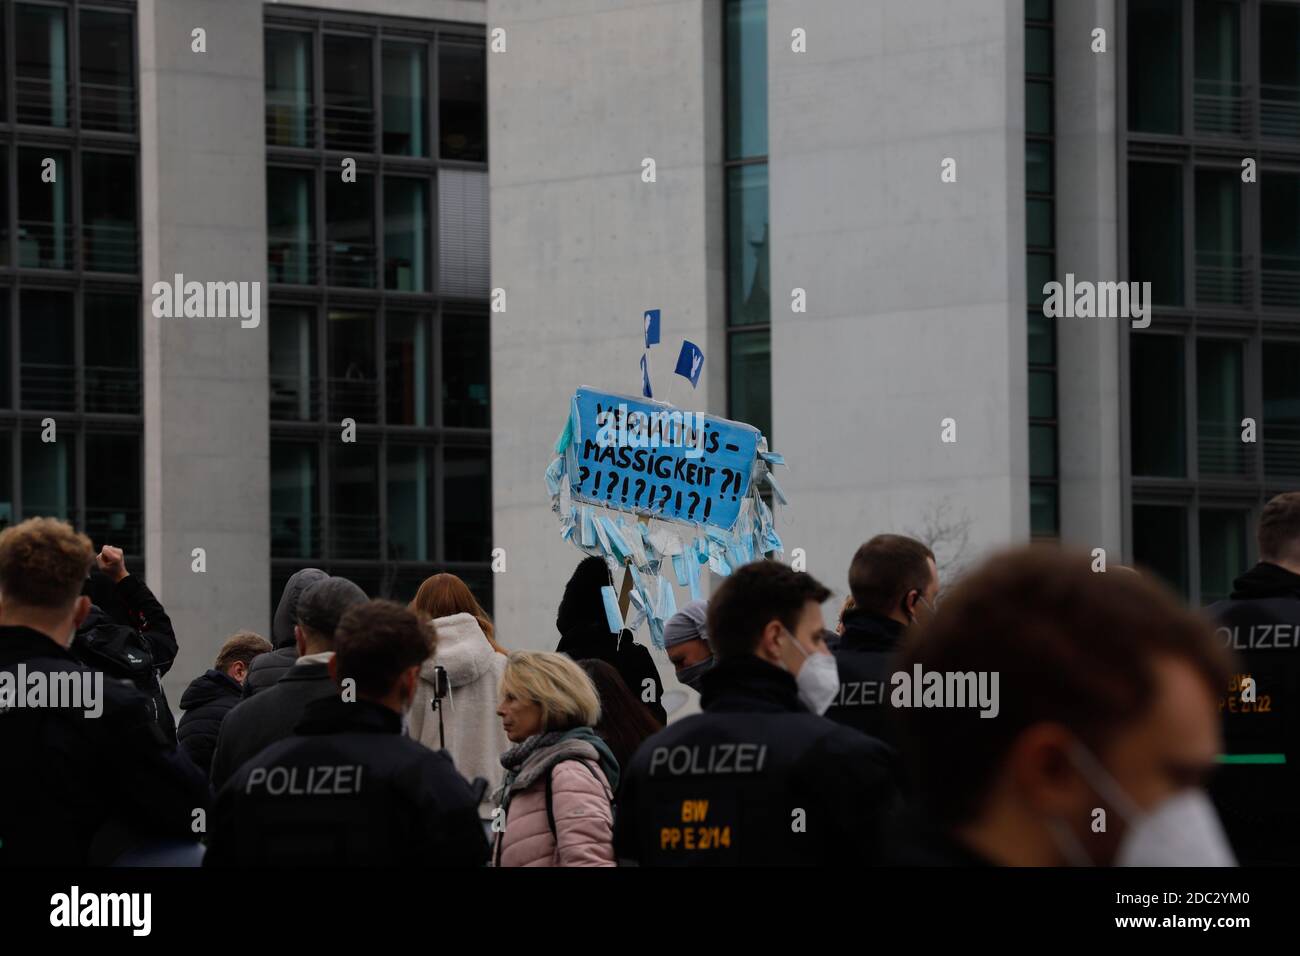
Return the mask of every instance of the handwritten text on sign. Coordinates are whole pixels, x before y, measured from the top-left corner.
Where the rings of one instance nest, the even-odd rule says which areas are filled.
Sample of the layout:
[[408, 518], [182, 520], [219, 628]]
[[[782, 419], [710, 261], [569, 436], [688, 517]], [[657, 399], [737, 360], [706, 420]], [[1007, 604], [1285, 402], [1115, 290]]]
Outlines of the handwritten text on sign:
[[570, 472], [570, 492], [575, 500], [627, 510], [653, 517], [708, 525], [727, 530], [734, 525], [749, 485], [760, 433], [751, 426], [699, 413], [683, 412], [668, 405], [579, 387], [576, 398], [579, 427], [572, 448], [574, 458]]

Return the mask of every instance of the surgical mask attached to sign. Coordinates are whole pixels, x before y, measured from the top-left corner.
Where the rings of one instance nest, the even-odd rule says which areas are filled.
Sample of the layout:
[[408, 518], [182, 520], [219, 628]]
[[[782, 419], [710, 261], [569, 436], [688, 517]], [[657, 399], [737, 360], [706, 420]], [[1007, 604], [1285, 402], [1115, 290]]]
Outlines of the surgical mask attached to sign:
[[[1115, 866], [1195, 866], [1232, 867], [1236, 861], [1213, 805], [1203, 789], [1190, 789], [1169, 797], [1150, 810], [1142, 811], [1095, 756], [1079, 742], [1071, 748], [1071, 759], [1098, 795], [1113, 807], [1127, 825], [1114, 861]], [[1093, 865], [1093, 861], [1076, 836], [1063, 821], [1055, 820], [1049, 825], [1053, 838], [1071, 865]]]
[[782, 628], [791, 643], [806, 659], [795, 676], [800, 700], [812, 713], [823, 715], [840, 691], [840, 682], [836, 660], [832, 654], [808, 653], [788, 630]]

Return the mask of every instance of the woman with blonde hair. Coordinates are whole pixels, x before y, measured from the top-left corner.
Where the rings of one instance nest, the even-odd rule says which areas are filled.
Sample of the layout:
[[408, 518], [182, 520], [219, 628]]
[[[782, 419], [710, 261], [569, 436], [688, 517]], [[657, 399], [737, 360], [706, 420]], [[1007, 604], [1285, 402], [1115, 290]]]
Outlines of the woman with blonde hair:
[[496, 866], [614, 866], [612, 801], [619, 779], [619, 767], [608, 745], [593, 729], [601, 717], [599, 696], [590, 678], [569, 656], [559, 653], [516, 651], [509, 656], [501, 685], [501, 701], [497, 712], [512, 746], [500, 759], [506, 773], [498, 798], [505, 826], [495, 837], [493, 860]]
[[[434, 750], [446, 749], [459, 772], [468, 779], [482, 778], [489, 782], [479, 807], [480, 817], [489, 818], [492, 809], [491, 794], [501, 783], [503, 773], [499, 758], [509, 743], [496, 714], [498, 689], [506, 666], [506, 656], [493, 642], [491, 621], [463, 581], [454, 574], [442, 573], [426, 578], [409, 606], [421, 619], [431, 620], [437, 636], [436, 651], [422, 666], [410, 712], [408, 735]], [[445, 698], [438, 698], [438, 669], [445, 671]]]

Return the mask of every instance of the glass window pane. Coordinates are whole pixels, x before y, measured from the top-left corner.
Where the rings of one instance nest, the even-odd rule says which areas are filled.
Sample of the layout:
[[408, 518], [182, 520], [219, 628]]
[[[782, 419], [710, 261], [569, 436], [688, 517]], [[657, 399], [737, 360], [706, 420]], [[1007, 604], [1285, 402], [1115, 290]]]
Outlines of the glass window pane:
[[1195, 8], [1194, 43], [1194, 124], [1197, 132], [1241, 136], [1246, 134], [1247, 115], [1243, 89], [1240, 84], [1240, 5], [1230, 0], [1197, 0]]
[[[312, 48], [313, 35], [306, 32], [267, 29], [265, 39], [266, 145], [306, 148], [314, 145], [314, 118]], [[269, 197], [275, 195], [268, 190]]]
[[1029, 418], [1050, 419], [1055, 418], [1056, 412], [1056, 376], [1054, 372], [1046, 371], [1029, 371]]
[[1052, 425], [1030, 425], [1029, 430], [1029, 460], [1030, 476], [1034, 478], [1051, 478], [1056, 476], [1056, 427]]
[[1053, 30], [1045, 27], [1025, 27], [1025, 72], [1032, 75], [1051, 76], [1053, 69]]
[[425, 132], [426, 48], [422, 45], [403, 43], [384, 43], [383, 51], [383, 151], [388, 154], [415, 156], [427, 156], [427, 139]]
[[442, 294], [486, 298], [489, 293], [489, 198], [488, 173], [479, 170], [443, 168], [438, 174], [438, 221], [439, 286]]
[[278, 557], [313, 557], [320, 554], [320, 520], [318, 502], [318, 448], [313, 443], [272, 440], [271, 447], [270, 510], [271, 514], [271, 555]]
[[133, 21], [131, 15], [84, 8], [79, 11], [81, 104], [81, 121], [84, 128], [128, 133], [135, 131], [135, 81]]
[[97, 549], [107, 544], [121, 548], [128, 554], [143, 553], [143, 517], [141, 495], [142, 442], [138, 435], [87, 432], [85, 439], [85, 454], [94, 469], [93, 479], [85, 482], [86, 508], [85, 530]]
[[1025, 15], [1027, 20], [1044, 21], [1050, 21], [1053, 15], [1052, 4], [1052, 0], [1025, 0]]
[[10, 290], [6, 288], [0, 291], [0, 409], [9, 409], [12, 405], [13, 362], [12, 357], [10, 331]]
[[1031, 199], [1027, 200], [1026, 206], [1027, 216], [1027, 243], [1029, 247], [1046, 248], [1051, 248], [1054, 244], [1053, 203], [1050, 199]]
[[1026, 142], [1026, 191], [1032, 193], [1050, 193], [1053, 189], [1053, 154], [1051, 142], [1031, 141]]
[[362, 422], [377, 422], [378, 381], [375, 348], [375, 317], [369, 312], [330, 311], [328, 315], [329, 419], [337, 423], [347, 416]]
[[428, 290], [427, 272], [428, 254], [428, 180], [388, 176], [384, 180], [384, 222], [385, 288], [400, 291], [419, 292]]
[[727, 155], [729, 159], [765, 156], [768, 150], [767, 121], [768, 101], [767, 34], [766, 0], [728, 0], [726, 8], [726, 81]]
[[1039, 311], [1030, 313], [1028, 317], [1028, 360], [1031, 365], [1054, 365], [1056, 360], [1055, 347], [1055, 320], [1047, 317]]
[[[7, 148], [0, 150], [0, 184], [4, 184], [0, 191], [0, 266], [9, 266], [9, 204], [8, 200], [9, 166], [8, 162], [9, 152]], [[0, 27], [0, 44], [3, 44], [3, 31]], [[0, 62], [4, 57], [0, 55]]]
[[732, 326], [758, 324], [765, 325], [770, 322], [770, 294], [768, 204], [768, 172], [766, 164], [755, 164], [728, 169], [728, 261], [729, 322]]
[[7, 431], [0, 431], [0, 531], [15, 523], [16, 517], [13, 490], [12, 433]]
[[123, 295], [89, 292], [84, 296], [85, 402], [87, 412], [95, 412], [138, 415], [141, 411], [141, 316], [137, 298], [133, 295]]
[[[68, 269], [72, 267], [72, 214], [70, 181], [72, 172], [66, 151], [43, 149], [20, 149], [18, 167], [18, 257], [20, 266], [26, 268]], [[43, 164], [46, 158], [53, 158], [54, 182], [47, 182], [43, 176], [45, 168]]]
[[1207, 605], [1226, 598], [1231, 594], [1233, 580], [1247, 568], [1247, 512], [1241, 510], [1203, 509], [1199, 513], [1200, 604]]
[[76, 383], [73, 346], [74, 304], [72, 294], [29, 290], [22, 292], [20, 302], [21, 326], [21, 357], [20, 374], [22, 407], [26, 409], [72, 411], [76, 409]]
[[1031, 534], [1035, 536], [1055, 536], [1059, 533], [1058, 510], [1058, 489], [1055, 484], [1041, 483], [1030, 483], [1030, 504]]
[[1030, 306], [1041, 306], [1045, 300], [1044, 286], [1055, 280], [1055, 256], [1050, 253], [1028, 253], [1027, 258], [1027, 301]]
[[1262, 191], [1260, 204], [1262, 253], [1262, 304], [1267, 307], [1275, 307], [1293, 310], [1300, 308], [1300, 175], [1270, 171], [1258, 184]]
[[1167, 164], [1131, 163], [1129, 169], [1129, 219], [1130, 281], [1150, 281], [1153, 302], [1164, 305], [1181, 305], [1183, 301], [1183, 234], [1182, 173], [1179, 167]]
[[1131, 356], [1130, 381], [1132, 420], [1131, 451], [1134, 475], [1145, 476], [1182, 477], [1186, 476], [1186, 461], [1183, 344], [1181, 337], [1140, 334], [1130, 336]]
[[1266, 341], [1262, 350], [1263, 392], [1263, 412], [1262, 435], [1265, 470], [1268, 475], [1300, 476], [1300, 375], [1296, 374], [1300, 366], [1300, 342]]
[[326, 34], [323, 39], [325, 146], [329, 149], [369, 153], [374, 151], [374, 112], [371, 51], [372, 41], [368, 38]]
[[307, 421], [316, 418], [319, 400], [316, 370], [316, 331], [315, 310], [307, 307], [295, 308], [272, 306], [269, 315], [269, 370], [270, 380], [269, 397], [270, 415], [273, 420]]
[[770, 334], [766, 329], [750, 332], [730, 334], [729, 376], [730, 381], [728, 418], [750, 424], [759, 429], [773, 444], [771, 408], [771, 375]]
[[21, 464], [22, 477], [23, 517], [55, 517], [76, 524], [74, 485], [75, 436], [70, 433], [63, 434], [58, 442], [44, 442], [41, 431], [32, 430], [22, 432]]
[[425, 561], [435, 559], [434, 519], [435, 513], [433, 452], [430, 448], [391, 444], [388, 448], [388, 559], [403, 561]]
[[440, 154], [442, 158], [481, 162], [486, 161], [486, 53], [483, 45], [443, 42], [438, 49], [439, 113]]
[[443, 425], [447, 427], [488, 428], [490, 424], [489, 411], [489, 369], [490, 363], [488, 319], [486, 315], [467, 315], [445, 314], [442, 320], [442, 405]]
[[1261, 99], [1259, 125], [1263, 136], [1300, 140], [1300, 5], [1263, 2], [1260, 6], [1259, 54], [1260, 92]]
[[1221, 475], [1248, 475], [1251, 470], [1247, 444], [1241, 441], [1241, 422], [1244, 414], [1243, 343], [1223, 340], [1201, 339], [1197, 343], [1198, 461], [1202, 473]]
[[1241, 184], [1239, 171], [1198, 169], [1195, 175], [1196, 296], [1199, 303], [1242, 303], [1245, 295], [1245, 275], [1241, 252]]
[[1053, 131], [1053, 85], [1048, 82], [1029, 81], [1025, 85], [1026, 121], [1026, 133], [1032, 135], [1051, 135]]
[[15, 77], [16, 119], [19, 123], [58, 127], [68, 127], [68, 91], [69, 73], [66, 11], [58, 7], [17, 4], [15, 8]]
[[451, 561], [488, 561], [491, 553], [491, 488], [489, 458], [487, 450], [449, 448], [444, 451], [444, 499], [449, 505], [444, 509], [445, 559]]
[[1137, 564], [1154, 572], [1183, 597], [1187, 599], [1189, 590], [1187, 557], [1188, 548], [1187, 516], [1185, 507], [1176, 506], [1139, 504], [1133, 507], [1133, 537], [1134, 559]]
[[313, 247], [314, 224], [313, 171], [268, 166], [267, 178], [268, 252], [268, 278], [271, 283], [311, 284], [315, 282]]
[[375, 266], [373, 176], [359, 174], [355, 183], [344, 182], [337, 176], [327, 176], [326, 196], [328, 267], [328, 280], [330, 285], [373, 288], [375, 284]]
[[1182, 71], [1181, 50], [1181, 0], [1128, 0], [1128, 62], [1127, 69], [1129, 130], [1140, 132], [1178, 134], [1182, 131], [1181, 96]]
[[432, 346], [429, 315], [423, 314], [389, 313], [386, 318], [386, 365], [387, 423], [426, 427], [432, 425], [430, 396], [432, 389], [430, 359]]
[[378, 446], [370, 444], [343, 443], [335, 441], [330, 443], [331, 492], [329, 517], [331, 542], [330, 553], [333, 558], [379, 558], [379, 505]]
[[83, 153], [82, 158], [84, 257], [86, 270], [134, 274], [137, 268], [136, 167], [134, 156], [112, 153]]

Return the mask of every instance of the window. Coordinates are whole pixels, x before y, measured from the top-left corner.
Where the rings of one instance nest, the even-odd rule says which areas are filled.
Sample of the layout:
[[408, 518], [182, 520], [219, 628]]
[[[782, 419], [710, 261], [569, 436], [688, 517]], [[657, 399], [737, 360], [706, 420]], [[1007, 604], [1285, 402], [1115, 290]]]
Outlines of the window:
[[275, 306], [270, 309], [268, 330], [270, 387], [269, 402], [272, 420], [307, 421], [315, 419], [318, 413], [319, 391], [316, 371], [315, 318], [313, 308]]
[[425, 131], [426, 50], [423, 45], [400, 43], [385, 43], [383, 49], [383, 153], [410, 156], [427, 156], [427, 139]]
[[1265, 472], [1271, 476], [1300, 476], [1300, 375], [1296, 374], [1300, 366], [1300, 341], [1266, 340], [1262, 352], [1262, 380], [1263, 402], [1262, 440]]
[[359, 174], [355, 183], [344, 182], [338, 177], [327, 177], [326, 200], [328, 263], [328, 280], [330, 285], [374, 288], [375, 282], [374, 265], [375, 261], [374, 228], [373, 177]]
[[79, 11], [81, 123], [83, 129], [127, 133], [135, 132], [135, 95], [134, 30], [130, 15], [82, 7]]
[[438, 48], [440, 154], [442, 158], [478, 162], [486, 161], [486, 55], [482, 43], [472, 46], [457, 42], [442, 42]]
[[1295, 311], [1300, 308], [1300, 176], [1270, 169], [1259, 182], [1261, 227], [1261, 301], [1263, 306]]
[[326, 34], [323, 41], [325, 145], [326, 149], [369, 153], [374, 151], [374, 112], [371, 61], [372, 41], [368, 38]]
[[139, 435], [95, 432], [85, 435], [85, 457], [95, 472], [88, 474], [85, 485], [86, 503], [85, 529], [88, 535], [97, 543], [110, 543], [131, 555], [143, 552], [141, 493], [141, 440]]
[[85, 269], [89, 271], [126, 273], [132, 274], [137, 271], [136, 243], [138, 232], [136, 217], [137, 205], [135, 156], [126, 154], [84, 152], [82, 156], [83, 221]]
[[427, 181], [401, 177], [386, 177], [384, 183], [384, 222], [385, 288], [406, 292], [425, 291], [428, 287], [427, 277], [428, 201]]
[[24, 430], [21, 437], [23, 518], [39, 516], [59, 518], [79, 527], [81, 518], [75, 513], [74, 474], [75, 443], [67, 441], [45, 442], [39, 430]]
[[771, 422], [770, 355], [770, 336], [766, 330], [733, 333], [729, 338], [731, 352], [729, 356], [730, 382], [729, 408], [733, 418], [754, 425], [765, 435], [770, 434]]
[[1197, 0], [1195, 7], [1194, 40], [1194, 106], [1195, 126], [1198, 133], [1219, 134], [1237, 137], [1246, 133], [1246, 115], [1240, 80], [1240, 4], [1231, 0]]
[[20, 329], [21, 349], [20, 375], [22, 408], [40, 411], [76, 411], [77, 380], [73, 349], [74, 299], [70, 293], [24, 290], [20, 298], [21, 325]]
[[328, 316], [329, 346], [329, 418], [338, 421], [350, 417], [359, 422], [376, 422], [377, 418], [378, 383], [375, 352], [375, 318], [372, 313], [353, 311], [331, 311]]
[[444, 427], [489, 428], [489, 384], [490, 356], [487, 314], [461, 315], [452, 313], [444, 315], [442, 322], [442, 411]]
[[15, 506], [13, 480], [13, 433], [6, 431], [0, 431], [0, 531], [15, 523]]
[[341, 558], [379, 558], [379, 499], [378, 446], [373, 444], [332, 442], [330, 446], [330, 486], [331, 506], [329, 516], [331, 539], [331, 554]]
[[268, 225], [268, 280], [273, 283], [306, 285], [315, 283], [313, 247], [314, 224], [313, 173], [303, 170], [269, 167], [267, 171]]
[[1138, 504], [1133, 507], [1133, 539], [1134, 557], [1137, 564], [1153, 571], [1184, 598], [1189, 596], [1188, 568], [1187, 564], [1188, 546], [1187, 509], [1180, 506]]
[[140, 357], [141, 351], [139, 298], [130, 294], [87, 292], [84, 299], [85, 407], [86, 412], [137, 415], [141, 414], [141, 390]]
[[[18, 248], [19, 265], [25, 268], [72, 269], [72, 233], [70, 189], [71, 169], [67, 152], [61, 149], [19, 149], [18, 175], [21, 183], [40, 183], [42, 188], [19, 189]], [[46, 170], [52, 170], [55, 178], [52, 182], [42, 176]], [[49, 167], [45, 163], [46, 158], [55, 161]]]
[[306, 558], [320, 553], [319, 541], [320, 523], [318, 504], [318, 471], [317, 448], [313, 443], [272, 440], [271, 448], [270, 500], [272, 556]]
[[387, 405], [387, 423], [425, 427], [431, 425], [431, 383], [432, 379], [431, 360], [433, 348], [430, 317], [426, 314], [390, 313], [387, 317], [386, 379], [388, 396]]
[[1248, 511], [1202, 508], [1199, 513], [1200, 599], [1202, 606], [1230, 597], [1233, 581], [1249, 564], [1247, 544]]
[[1238, 341], [1203, 339], [1197, 342], [1198, 463], [1202, 475], [1227, 475], [1250, 476], [1252, 469], [1248, 453], [1249, 445], [1241, 441], [1244, 405], [1243, 366], [1243, 344]]
[[14, 8], [15, 34], [15, 81], [16, 119], [18, 123], [63, 128], [69, 126], [68, 103], [69, 66], [68, 61], [67, 12], [62, 8], [19, 3]]
[[491, 496], [489, 457], [486, 450], [449, 448], [444, 453], [444, 465], [446, 476], [444, 486], [448, 502], [455, 505], [447, 508], [444, 516], [446, 559], [450, 561], [479, 560], [483, 554], [490, 554]]
[[767, 37], [766, 0], [731, 0], [726, 7], [727, 54], [726, 59], [727, 123], [728, 159], [736, 159], [765, 155], [767, 151]]
[[388, 449], [388, 495], [389, 559], [403, 561], [430, 561], [436, 558], [434, 551], [436, 538], [434, 490], [435, 486], [432, 450], [416, 446], [390, 445]]
[[448, 168], [440, 172], [438, 184], [439, 188], [439, 292], [449, 296], [486, 298], [489, 293], [489, 270], [490, 254], [488, 238], [489, 203], [487, 174], [483, 171]]
[[1199, 168], [1195, 172], [1196, 228], [1196, 292], [1198, 304], [1245, 304], [1247, 295], [1246, 275], [1241, 249], [1241, 182], [1239, 169], [1227, 170]]
[[1186, 475], [1186, 443], [1183, 350], [1182, 339], [1167, 335], [1135, 334], [1130, 337], [1130, 388], [1132, 415], [1131, 451], [1133, 475], [1138, 476], [1182, 477]]
[[767, 325], [770, 321], [767, 167], [764, 163], [734, 167], [729, 172], [729, 261], [730, 321], [733, 326], [750, 325]]
[[1262, 3], [1260, 9], [1259, 48], [1260, 108], [1259, 127], [1262, 136], [1300, 142], [1300, 8], [1294, 4]]
[[[312, 34], [305, 32], [270, 29], [265, 34], [265, 57], [266, 138], [269, 146], [306, 148], [315, 144], [314, 125]], [[268, 197], [275, 195], [268, 188]]]
[[1182, 77], [1181, 0], [1128, 0], [1128, 60], [1127, 71], [1128, 93], [1128, 128], [1135, 132], [1178, 135], [1182, 130]]
[[1172, 164], [1131, 163], [1129, 169], [1129, 280], [1140, 282], [1149, 281], [1154, 302], [1161, 305], [1182, 305], [1184, 300], [1182, 210], [1182, 169]]

